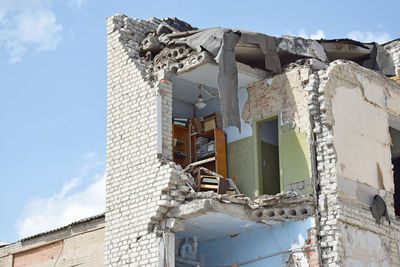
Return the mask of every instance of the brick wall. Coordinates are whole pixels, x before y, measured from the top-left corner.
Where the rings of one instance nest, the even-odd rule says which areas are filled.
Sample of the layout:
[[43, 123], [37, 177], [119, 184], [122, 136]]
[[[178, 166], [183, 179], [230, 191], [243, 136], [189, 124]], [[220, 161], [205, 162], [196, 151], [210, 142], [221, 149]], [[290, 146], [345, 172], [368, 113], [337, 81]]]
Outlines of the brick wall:
[[56, 259], [61, 255], [63, 248], [63, 241], [58, 241], [40, 247], [31, 249], [27, 251], [22, 252], [14, 254], [14, 260], [13, 267], [31, 266], [32, 265], [46, 264], [46, 262]]
[[159, 257], [158, 251], [162, 233], [158, 229], [165, 229], [166, 225], [173, 226], [164, 216], [169, 208], [177, 205], [176, 198], [180, 198], [180, 193], [174, 191], [174, 200], [170, 193], [180, 176], [179, 168], [168, 162], [172, 154], [172, 83], [166, 78], [163, 69], [158, 73], [147, 73], [144, 63], [137, 56], [139, 43], [145, 36], [146, 32], [156, 28], [160, 21], [153, 19], [146, 21], [128, 18], [123, 15], [117, 15], [107, 19], [108, 90], [107, 119], [106, 223], [105, 246], [105, 266], [154, 266], [158, 265]]
[[104, 244], [104, 217], [100, 216], [81, 222], [72, 224], [63, 228], [19, 241], [1, 248], [0, 249], [0, 267], [14, 267], [18, 266], [45, 267], [50, 267], [57, 266], [61, 267], [74, 266], [103, 266]]
[[[395, 219], [393, 208], [393, 192], [377, 189], [360, 182], [353, 178], [349, 180], [338, 175], [338, 168], [342, 168], [346, 165], [357, 164], [355, 158], [349, 162], [340, 162], [335, 149], [335, 133], [333, 129], [335, 118], [332, 111], [332, 100], [335, 95], [335, 90], [341, 87], [354, 88], [353, 90], [363, 90], [361, 81], [373, 82], [379, 84], [382, 90], [390, 91], [394, 83], [378, 73], [365, 69], [352, 62], [338, 61], [330, 64], [328, 69], [315, 74], [315, 83], [313, 100], [315, 104], [311, 111], [314, 119], [314, 131], [316, 138], [316, 154], [319, 192], [318, 199], [318, 210], [320, 214], [319, 235], [320, 241], [322, 262], [323, 266], [365, 266], [369, 264], [376, 266], [399, 266], [399, 252], [398, 248], [399, 236], [399, 223]], [[369, 210], [370, 200], [375, 194], [379, 194], [384, 197], [392, 220], [391, 226], [386, 222], [380, 225], [376, 223]], [[384, 103], [383, 99], [371, 98], [375, 101]], [[371, 104], [377, 106], [369, 100], [364, 96], [364, 100]], [[359, 111], [355, 110], [350, 116], [356, 116]], [[380, 116], [385, 115], [386, 111], [382, 108]], [[346, 188], [350, 186], [354, 186], [354, 190]], [[343, 190], [351, 192], [345, 194]]]

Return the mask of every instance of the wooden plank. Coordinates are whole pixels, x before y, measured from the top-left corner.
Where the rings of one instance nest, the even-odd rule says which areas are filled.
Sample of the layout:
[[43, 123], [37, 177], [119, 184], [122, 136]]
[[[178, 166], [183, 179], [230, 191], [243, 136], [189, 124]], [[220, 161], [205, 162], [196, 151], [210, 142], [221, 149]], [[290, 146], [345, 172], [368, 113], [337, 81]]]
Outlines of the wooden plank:
[[227, 190], [228, 190], [230, 186], [229, 181], [224, 178], [221, 178], [217, 181], [219, 181], [218, 188], [218, 189], [217, 193], [220, 194], [225, 194]]
[[218, 185], [201, 184], [200, 187], [200, 188], [205, 189], [211, 189], [218, 190]]
[[218, 184], [218, 180], [214, 178], [202, 178], [201, 183], [204, 184], [206, 183], [211, 184]]
[[204, 137], [209, 139], [214, 140], [214, 129], [210, 129], [212, 130], [209, 130], [205, 132], [197, 134], [199, 136]]
[[196, 135], [192, 136], [191, 137], [191, 146], [189, 148], [191, 151], [193, 148], [193, 161], [191, 157], [190, 162], [191, 163], [192, 163], [197, 161], [197, 155], [196, 140]]
[[202, 164], [210, 162], [215, 161], [215, 157], [210, 158], [199, 161], [189, 164], [192, 166], [195, 166], [202, 165]]
[[216, 172], [224, 177], [227, 177], [227, 169], [226, 144], [226, 140], [224, 131], [218, 129], [214, 129], [215, 131], [215, 148], [216, 168]]
[[190, 121], [189, 122], [188, 131], [186, 135], [188, 144], [187, 145], [187, 152], [188, 158], [186, 164], [187, 162], [187, 165], [191, 163], [192, 159], [192, 139], [191, 135], [192, 129], [192, 125]]

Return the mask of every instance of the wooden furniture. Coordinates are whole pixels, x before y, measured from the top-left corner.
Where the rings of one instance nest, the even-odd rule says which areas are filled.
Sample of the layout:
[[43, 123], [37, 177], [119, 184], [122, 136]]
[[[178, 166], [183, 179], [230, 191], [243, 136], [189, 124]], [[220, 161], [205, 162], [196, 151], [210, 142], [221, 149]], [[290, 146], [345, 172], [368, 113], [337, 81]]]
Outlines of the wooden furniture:
[[193, 175], [194, 179], [193, 189], [197, 191], [213, 191], [219, 194], [238, 194], [240, 193], [236, 185], [238, 181], [236, 177], [232, 179], [227, 178], [226, 138], [223, 130], [221, 130], [222, 124], [219, 114], [212, 114], [204, 119], [203, 123], [197, 118], [180, 125], [174, 123], [172, 128], [173, 140], [173, 161], [181, 165], [188, 173]]
[[[227, 168], [226, 145], [226, 139], [224, 131], [217, 127], [218, 116], [214, 115], [214, 119], [207, 119], [207, 129], [209, 130], [200, 133], [196, 132], [192, 133], [192, 127], [199, 128], [194, 125], [194, 118], [188, 125], [188, 127], [173, 124], [172, 133], [173, 161], [185, 168], [188, 164], [199, 167], [204, 167], [219, 174], [224, 177], [227, 177]], [[207, 140], [207, 156], [202, 158], [198, 158], [196, 145], [199, 138], [207, 138], [202, 140]], [[195, 124], [200, 124], [198, 118]]]
[[208, 191], [212, 190], [219, 194], [225, 194], [229, 187], [230, 186], [228, 180], [227, 180], [223, 177], [203, 167], [200, 167], [195, 169], [193, 173], [196, 175], [197, 190], [200, 192], [201, 191]]
[[[217, 128], [214, 120], [211, 125], [213, 125], [211, 129], [202, 133], [192, 134], [191, 139], [193, 154], [192, 164], [198, 162], [195, 166], [201, 166], [209, 169], [216, 172], [224, 177], [227, 177], [227, 169], [226, 146], [226, 139], [224, 131]], [[205, 159], [197, 159], [196, 147], [197, 139], [200, 137], [205, 137], [210, 141], [214, 141], [214, 151], [213, 155]]]
[[204, 191], [208, 191], [212, 190], [218, 194], [225, 194], [228, 190], [232, 194], [240, 193], [238, 190], [234, 180], [237, 180], [236, 176], [234, 179], [226, 178], [206, 168], [202, 167], [198, 167], [193, 170], [193, 174], [196, 176], [195, 182], [198, 192]]

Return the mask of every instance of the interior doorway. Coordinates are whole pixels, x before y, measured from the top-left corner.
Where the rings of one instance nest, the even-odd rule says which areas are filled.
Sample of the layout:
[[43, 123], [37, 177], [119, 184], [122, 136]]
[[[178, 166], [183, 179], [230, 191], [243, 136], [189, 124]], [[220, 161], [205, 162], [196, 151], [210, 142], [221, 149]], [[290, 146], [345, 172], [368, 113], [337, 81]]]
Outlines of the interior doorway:
[[280, 182], [279, 159], [279, 140], [278, 121], [277, 117], [270, 120], [259, 123], [260, 136], [259, 145], [261, 153], [261, 160], [259, 161], [261, 165], [259, 169], [261, 170], [262, 188], [263, 194], [276, 194], [280, 192]]

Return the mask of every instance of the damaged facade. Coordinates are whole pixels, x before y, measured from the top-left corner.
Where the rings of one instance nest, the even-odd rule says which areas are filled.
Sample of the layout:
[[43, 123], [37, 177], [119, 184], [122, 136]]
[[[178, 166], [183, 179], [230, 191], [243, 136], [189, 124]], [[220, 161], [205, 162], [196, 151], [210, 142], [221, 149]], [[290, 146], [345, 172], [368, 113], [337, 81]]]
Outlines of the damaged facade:
[[369, 265], [399, 266], [398, 223], [395, 215], [396, 169], [395, 156], [400, 112], [399, 85], [389, 77], [396, 77], [399, 59], [397, 43], [384, 44], [362, 43], [347, 39], [317, 41], [287, 36], [278, 38], [246, 31], [217, 28], [199, 30], [177, 19], [132, 20], [121, 14], [108, 19], [108, 164], [105, 265], [214, 266], [363, 266]]
[[[158, 19], [140, 20], [116, 14], [107, 20], [108, 85], [106, 204], [104, 239], [104, 266], [400, 266], [400, 223], [396, 216], [400, 214], [400, 89], [398, 73], [400, 69], [400, 45], [398, 40], [382, 45], [375, 43], [362, 43], [347, 39], [317, 41], [289, 36], [277, 37], [240, 30], [217, 28], [199, 30], [177, 19]], [[16, 258], [9, 245], [0, 249], [0, 266], [14, 266], [3, 259]]]

